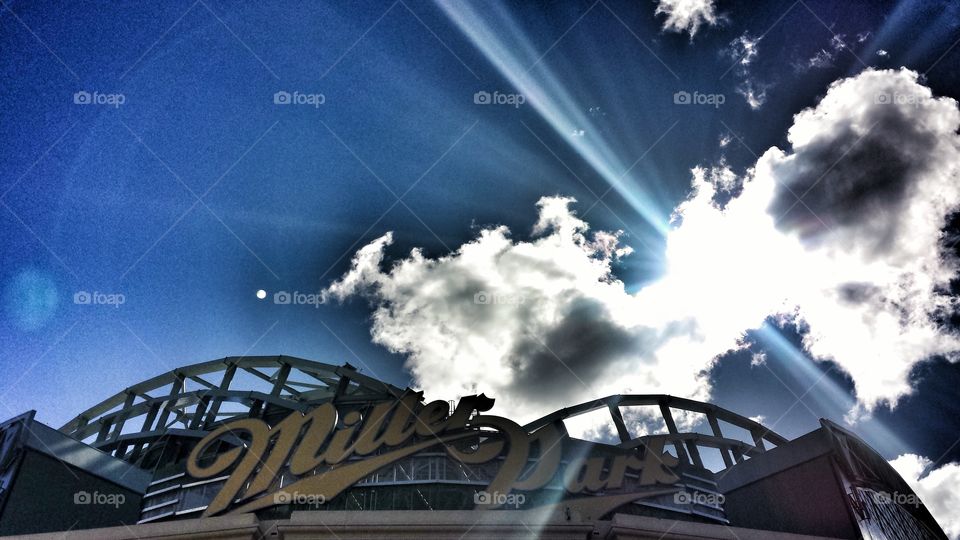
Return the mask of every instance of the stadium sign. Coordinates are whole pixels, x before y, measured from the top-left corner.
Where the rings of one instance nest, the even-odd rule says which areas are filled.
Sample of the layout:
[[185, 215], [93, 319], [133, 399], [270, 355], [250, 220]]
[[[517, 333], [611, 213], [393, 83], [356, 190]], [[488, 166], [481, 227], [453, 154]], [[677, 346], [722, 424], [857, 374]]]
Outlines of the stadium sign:
[[[573, 495], [621, 491], [629, 474], [632, 486], [670, 485], [677, 481], [678, 458], [663, 452], [663, 442], [651, 441], [644, 451], [615, 449], [600, 456], [588, 452], [564, 463], [561, 450], [569, 438], [559, 422], [543, 426], [530, 433], [508, 418], [482, 414], [493, 406], [493, 400], [481, 394], [462, 398], [451, 414], [448, 402], [434, 401], [421, 406], [422, 393], [410, 393], [397, 400], [371, 404], [365, 415], [355, 410], [341, 414], [332, 403], [325, 403], [303, 414], [295, 411], [272, 427], [258, 418], [245, 418], [224, 424], [207, 435], [192, 451], [187, 462], [187, 474], [201, 480], [229, 474], [223, 486], [205, 510], [204, 516], [249, 512], [285, 503], [276, 493], [297, 493], [328, 501], [375, 472], [412, 455], [441, 447], [452, 460], [469, 466], [496, 462], [496, 473], [481, 493], [497, 493], [497, 498], [478, 505], [477, 509], [504, 508], [512, 491], [535, 491], [558, 479], [566, 492]], [[221, 441], [234, 444], [233, 448], [211, 456], [214, 445]], [[278, 479], [282, 470], [296, 479], [279, 490]], [[640, 498], [644, 492], [631, 488], [626, 497]]]

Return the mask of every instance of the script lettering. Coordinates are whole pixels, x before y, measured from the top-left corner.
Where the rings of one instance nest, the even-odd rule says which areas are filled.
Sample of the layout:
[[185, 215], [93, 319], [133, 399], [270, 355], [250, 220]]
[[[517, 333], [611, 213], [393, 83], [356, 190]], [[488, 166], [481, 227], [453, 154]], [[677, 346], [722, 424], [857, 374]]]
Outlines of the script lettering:
[[[481, 414], [491, 408], [494, 401], [483, 395], [463, 397], [452, 413], [444, 400], [421, 405], [422, 393], [409, 392], [396, 401], [373, 404], [365, 410], [338, 411], [332, 403], [323, 404], [304, 414], [295, 411], [272, 427], [260, 419], [241, 419], [216, 428], [193, 449], [187, 461], [187, 474], [198, 479], [211, 478], [233, 469], [224, 485], [210, 503], [203, 516], [217, 515], [240, 501], [234, 512], [248, 512], [278, 504], [272, 495], [279, 487], [280, 472], [288, 471], [295, 481], [284, 486], [285, 490], [322, 496], [328, 501], [371, 474], [402, 459], [440, 445], [454, 461], [470, 465], [501, 461], [486, 491], [506, 495], [515, 490], [531, 491], [543, 488], [556, 477], [561, 467], [566, 431], [558, 421], [529, 434], [519, 425], [503, 417]], [[639, 485], [672, 484], [678, 479], [673, 470], [679, 459], [663, 452], [663, 439], [653, 439], [641, 455], [625, 451], [604, 457], [584, 455], [567, 463], [561, 479], [568, 493], [597, 492], [622, 488], [627, 474], [637, 470]], [[216, 455], [220, 442], [233, 447]], [[477, 508], [496, 509], [497, 505], [483, 505]]]

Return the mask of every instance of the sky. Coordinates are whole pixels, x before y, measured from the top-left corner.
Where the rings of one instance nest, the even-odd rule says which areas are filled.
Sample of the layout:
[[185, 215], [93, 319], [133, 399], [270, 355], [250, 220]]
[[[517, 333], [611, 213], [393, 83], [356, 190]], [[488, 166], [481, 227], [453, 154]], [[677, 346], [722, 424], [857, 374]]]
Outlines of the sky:
[[[960, 189], [960, 8], [951, 2], [721, 2], [698, 0], [559, 2], [467, 2], [231, 3], [202, 0], [145, 4], [3, 2], [0, 6], [0, 164], [0, 370], [0, 417], [36, 409], [40, 420], [56, 427], [121, 389], [175, 367], [227, 356], [284, 354], [359, 368], [365, 373], [443, 400], [479, 391], [498, 399], [494, 411], [521, 420], [612, 393], [668, 393], [714, 402], [796, 438], [828, 418], [852, 429], [899, 468], [952, 536], [960, 535], [960, 407], [956, 300]], [[605, 437], [603, 426], [583, 425], [581, 436]], [[639, 429], [654, 429], [648, 417], [627, 418]]]

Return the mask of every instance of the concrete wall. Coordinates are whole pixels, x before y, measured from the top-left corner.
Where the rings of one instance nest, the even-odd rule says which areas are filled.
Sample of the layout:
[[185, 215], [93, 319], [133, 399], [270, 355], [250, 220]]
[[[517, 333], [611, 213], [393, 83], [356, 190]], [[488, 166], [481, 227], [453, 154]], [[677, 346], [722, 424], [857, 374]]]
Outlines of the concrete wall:
[[295, 512], [289, 520], [258, 522], [254, 514], [246, 514], [73, 532], [24, 536], [23, 540], [77, 540], [162, 539], [169, 540], [192, 538], [244, 540], [249, 539], [289, 540], [322, 539], [354, 540], [359, 539], [435, 540], [540, 538], [562, 540], [626, 539], [639, 540], [837, 540], [832, 538], [769, 532], [723, 526], [618, 514], [609, 521], [583, 522], [567, 519], [563, 516], [530, 510], [526, 511], [333, 511]]

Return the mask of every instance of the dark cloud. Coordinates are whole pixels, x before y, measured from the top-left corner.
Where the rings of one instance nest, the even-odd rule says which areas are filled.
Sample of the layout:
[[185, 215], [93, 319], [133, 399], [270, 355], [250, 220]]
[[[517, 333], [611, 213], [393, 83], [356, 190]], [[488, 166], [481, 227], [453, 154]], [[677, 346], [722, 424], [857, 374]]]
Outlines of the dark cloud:
[[643, 352], [655, 349], [657, 337], [653, 330], [641, 331], [624, 328], [614, 323], [605, 305], [595, 299], [581, 298], [572, 302], [560, 322], [545, 333], [542, 337], [533, 333], [525, 333], [526, 338], [518, 342], [510, 355], [510, 362], [515, 374], [513, 385], [518, 393], [527, 390], [534, 401], [545, 403], [556, 402], [565, 395], [569, 395], [572, 387], [577, 390], [589, 390], [617, 360], [629, 356], [642, 356]]
[[[912, 116], [910, 108], [884, 103], [875, 103], [861, 119], [862, 125], [838, 125], [834, 131], [825, 133], [798, 150], [775, 170], [779, 183], [769, 210], [782, 230], [799, 232], [802, 239], [815, 243], [818, 237], [833, 228], [873, 224], [871, 234], [863, 236], [874, 252], [887, 252], [901, 227], [900, 218], [918, 178], [925, 173], [933, 160], [938, 134]], [[885, 218], [878, 224], [877, 216]]]
[[853, 282], [841, 284], [838, 288], [841, 300], [849, 304], [862, 304], [877, 299], [882, 293], [882, 289], [871, 283], [856, 283]]

